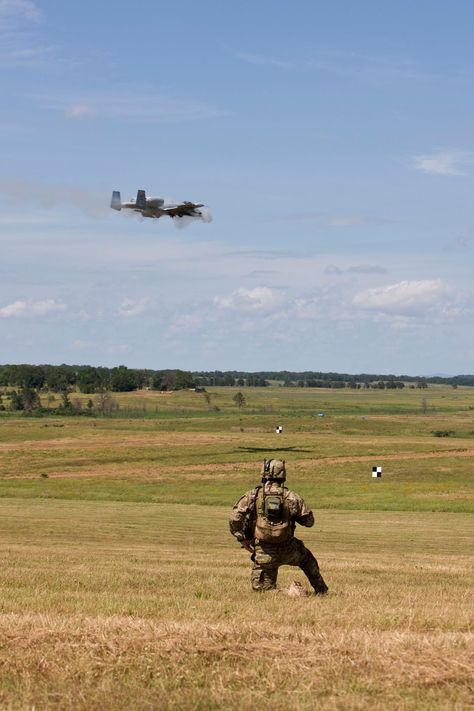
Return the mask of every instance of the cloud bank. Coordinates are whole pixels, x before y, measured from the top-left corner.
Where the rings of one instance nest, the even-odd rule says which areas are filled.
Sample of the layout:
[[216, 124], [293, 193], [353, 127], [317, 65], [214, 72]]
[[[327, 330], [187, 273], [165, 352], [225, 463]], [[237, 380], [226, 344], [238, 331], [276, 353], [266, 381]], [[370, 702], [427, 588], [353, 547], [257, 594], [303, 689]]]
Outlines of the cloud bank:
[[229, 296], [215, 297], [214, 302], [220, 309], [227, 309], [247, 311], [251, 311], [270, 312], [281, 307], [285, 301], [285, 295], [279, 290], [263, 286], [259, 286], [251, 289], [245, 288], [240, 288], [234, 291]]
[[421, 172], [434, 175], [449, 176], [458, 176], [465, 175], [468, 169], [474, 162], [474, 155], [470, 152], [457, 150], [445, 151], [439, 151], [432, 154], [413, 156], [412, 163], [415, 169]]
[[465, 315], [472, 311], [472, 299], [468, 295], [454, 289], [439, 279], [433, 280], [404, 281], [378, 288], [373, 288], [357, 293], [353, 299], [353, 305], [360, 310], [383, 316], [393, 316], [411, 319], [426, 319], [434, 323], [444, 319]]
[[53, 299], [47, 299], [43, 300], [31, 300], [25, 301], [19, 300], [0, 308], [0, 318], [22, 318], [43, 317], [55, 312], [60, 312], [65, 311], [67, 307], [62, 303]]

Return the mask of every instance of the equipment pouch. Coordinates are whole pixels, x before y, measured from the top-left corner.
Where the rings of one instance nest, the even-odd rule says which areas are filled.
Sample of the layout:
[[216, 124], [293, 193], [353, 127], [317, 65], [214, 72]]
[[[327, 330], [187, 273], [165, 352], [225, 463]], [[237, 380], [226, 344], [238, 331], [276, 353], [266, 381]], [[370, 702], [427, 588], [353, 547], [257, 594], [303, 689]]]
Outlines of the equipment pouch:
[[292, 528], [289, 520], [273, 523], [264, 516], [258, 515], [256, 520], [254, 536], [257, 541], [265, 543], [278, 545], [289, 542], [292, 537]]
[[275, 495], [270, 494], [264, 497], [264, 513], [265, 517], [271, 521], [276, 522], [281, 521], [282, 515], [282, 498], [279, 494]]

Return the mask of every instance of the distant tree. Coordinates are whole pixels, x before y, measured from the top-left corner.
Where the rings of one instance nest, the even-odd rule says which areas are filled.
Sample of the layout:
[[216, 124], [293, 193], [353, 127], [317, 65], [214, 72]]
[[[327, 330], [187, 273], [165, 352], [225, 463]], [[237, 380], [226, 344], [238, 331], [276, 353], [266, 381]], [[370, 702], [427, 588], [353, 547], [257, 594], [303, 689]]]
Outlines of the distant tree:
[[24, 403], [20, 393], [16, 391], [13, 391], [9, 393], [10, 399], [10, 409], [13, 411], [20, 411], [24, 410]]
[[180, 370], [176, 370], [175, 375], [175, 382], [174, 387], [176, 390], [183, 389], [188, 389], [194, 387], [194, 380], [192, 374], [189, 372]]
[[65, 390], [76, 382], [76, 375], [75, 371], [72, 367], [64, 365], [59, 366], [49, 366], [45, 368], [46, 374], [46, 378], [45, 383], [46, 387], [54, 392], [61, 392]]
[[239, 409], [242, 409], [246, 404], [246, 400], [244, 395], [239, 391], [232, 398], [234, 402]]
[[45, 374], [41, 366], [19, 365], [15, 367], [14, 384], [22, 388], [33, 388], [37, 389], [42, 388], [45, 382]]
[[175, 371], [164, 371], [162, 374], [162, 382], [160, 390], [167, 391], [171, 391], [175, 389], [176, 375]]
[[79, 371], [77, 378], [77, 386], [82, 393], [95, 393], [106, 387], [106, 375], [104, 372], [105, 369], [86, 366]]
[[83, 407], [83, 403], [81, 399], [76, 397], [77, 398], [74, 398], [71, 405], [74, 411], [78, 412], [79, 413], [82, 411]]
[[10, 408], [14, 411], [31, 411], [40, 407], [40, 400], [37, 391], [32, 388], [23, 387], [20, 391], [13, 391], [10, 395]]
[[135, 372], [129, 369], [126, 366], [122, 365], [112, 369], [110, 380], [110, 389], [115, 392], [129, 392], [137, 389], [137, 380]]
[[118, 402], [114, 399], [110, 392], [106, 391], [102, 391], [96, 395], [96, 408], [99, 413], [105, 416], [110, 415], [114, 411], [118, 410], [119, 406]]
[[60, 396], [61, 394], [61, 406], [62, 408], [67, 410], [71, 409], [72, 405], [70, 400], [69, 398], [69, 394], [70, 392], [68, 388], [66, 388], [61, 391]]
[[151, 386], [153, 390], [162, 390], [163, 380], [163, 373], [159, 371], [158, 371], [154, 373], [154, 374], [151, 381]]

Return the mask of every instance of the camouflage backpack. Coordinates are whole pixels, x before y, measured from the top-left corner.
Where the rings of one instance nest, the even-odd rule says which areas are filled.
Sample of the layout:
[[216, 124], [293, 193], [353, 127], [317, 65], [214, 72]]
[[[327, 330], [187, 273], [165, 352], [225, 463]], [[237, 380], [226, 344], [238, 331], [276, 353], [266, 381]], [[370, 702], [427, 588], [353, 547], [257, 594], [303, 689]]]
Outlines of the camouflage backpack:
[[286, 543], [293, 537], [293, 529], [291, 518], [284, 487], [279, 487], [277, 491], [265, 492], [265, 486], [258, 488], [255, 504], [256, 518], [254, 536], [257, 541], [264, 543], [278, 545]]

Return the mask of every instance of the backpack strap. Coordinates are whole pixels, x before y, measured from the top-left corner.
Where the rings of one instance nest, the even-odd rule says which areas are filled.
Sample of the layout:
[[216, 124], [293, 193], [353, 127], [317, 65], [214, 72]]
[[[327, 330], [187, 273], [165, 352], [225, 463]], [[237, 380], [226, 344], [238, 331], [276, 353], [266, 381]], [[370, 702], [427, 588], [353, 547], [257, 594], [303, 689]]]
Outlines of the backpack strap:
[[255, 487], [254, 491], [255, 497], [254, 495], [253, 508], [255, 516], [256, 517], [257, 515], [257, 504], [259, 493], [262, 488], [262, 487], [261, 483]]

